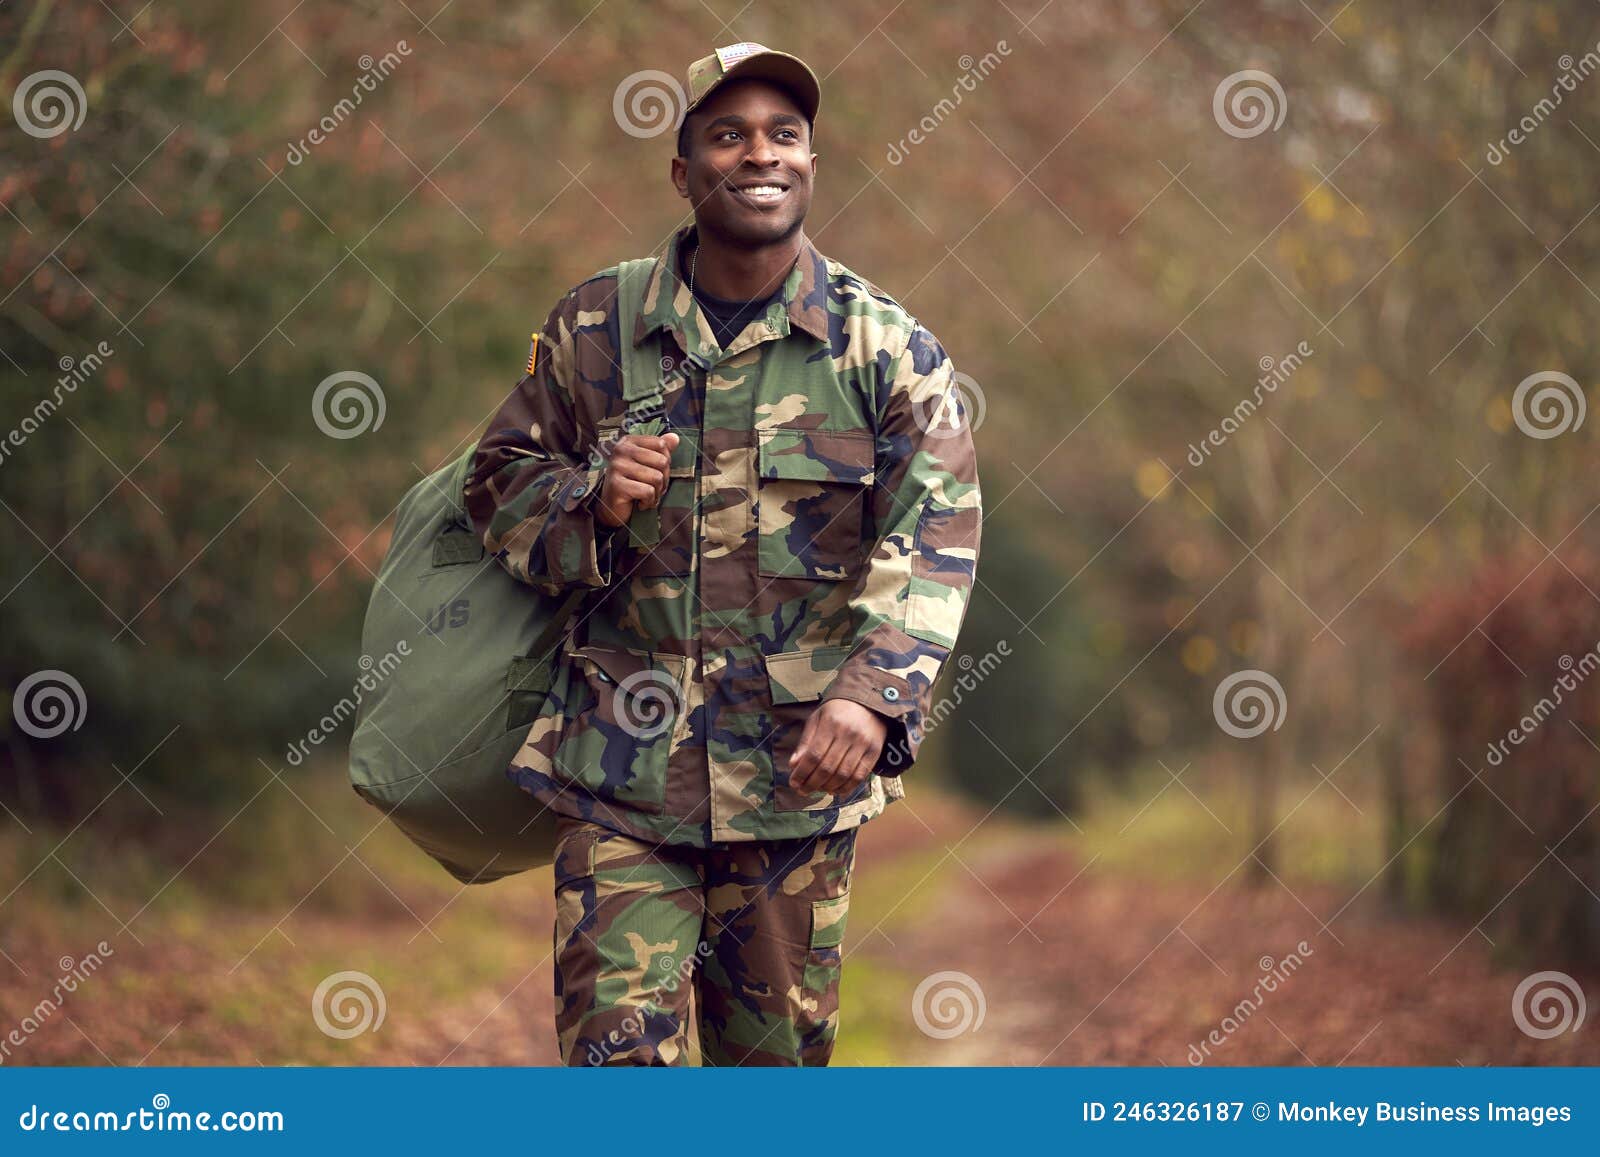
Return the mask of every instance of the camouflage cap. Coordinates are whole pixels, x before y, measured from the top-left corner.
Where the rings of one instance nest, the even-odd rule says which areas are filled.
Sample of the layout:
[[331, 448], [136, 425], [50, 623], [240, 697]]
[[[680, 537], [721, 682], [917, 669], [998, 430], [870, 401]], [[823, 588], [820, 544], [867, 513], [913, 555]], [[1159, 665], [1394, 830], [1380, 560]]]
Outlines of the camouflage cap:
[[684, 111], [685, 118], [727, 80], [753, 78], [767, 80], [785, 87], [791, 94], [809, 121], [814, 121], [820, 102], [820, 84], [811, 69], [798, 57], [752, 42], [741, 42], [716, 49], [711, 55], [695, 61], [688, 66], [689, 102]]

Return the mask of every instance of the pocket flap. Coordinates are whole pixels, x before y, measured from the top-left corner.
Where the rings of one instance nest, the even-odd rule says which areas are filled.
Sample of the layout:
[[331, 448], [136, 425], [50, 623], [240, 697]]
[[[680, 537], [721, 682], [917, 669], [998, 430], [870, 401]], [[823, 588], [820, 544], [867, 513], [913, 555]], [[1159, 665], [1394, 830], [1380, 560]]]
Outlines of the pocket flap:
[[595, 875], [595, 846], [599, 833], [591, 829], [581, 829], [557, 845], [553, 861], [554, 888], [558, 891], [564, 886]]
[[792, 704], [818, 700], [828, 688], [839, 668], [850, 655], [852, 648], [848, 646], [835, 646], [771, 655], [765, 658], [773, 704]]
[[824, 431], [788, 428], [760, 431], [758, 472], [761, 479], [782, 479], [868, 485], [874, 481], [874, 440], [870, 433], [859, 431]]
[[[573, 648], [569, 653], [574, 657], [593, 665], [607, 681], [620, 685], [632, 678], [633, 682], [627, 684], [631, 690], [646, 685], [660, 686], [664, 682], [680, 683], [686, 661], [683, 656], [669, 654], [636, 652], [622, 648], [597, 644], [591, 644]], [[648, 680], [644, 677], [646, 672], [660, 672], [666, 677]]]
[[836, 948], [842, 945], [846, 928], [850, 897], [848, 893], [838, 897], [812, 901], [812, 925], [810, 943], [811, 949]]
[[591, 664], [598, 669], [604, 679], [620, 684], [632, 676], [652, 669], [649, 654], [639, 654], [622, 649], [597, 645], [587, 645], [572, 649], [571, 653], [574, 657]]

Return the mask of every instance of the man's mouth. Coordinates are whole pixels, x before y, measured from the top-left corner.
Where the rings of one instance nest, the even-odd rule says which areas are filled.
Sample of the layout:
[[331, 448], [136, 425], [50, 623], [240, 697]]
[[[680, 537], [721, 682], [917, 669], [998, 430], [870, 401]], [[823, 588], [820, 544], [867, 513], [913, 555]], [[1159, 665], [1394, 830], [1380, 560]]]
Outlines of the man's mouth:
[[782, 203], [790, 191], [789, 186], [773, 183], [757, 183], [739, 187], [731, 187], [731, 191], [737, 198], [758, 209], [770, 208]]

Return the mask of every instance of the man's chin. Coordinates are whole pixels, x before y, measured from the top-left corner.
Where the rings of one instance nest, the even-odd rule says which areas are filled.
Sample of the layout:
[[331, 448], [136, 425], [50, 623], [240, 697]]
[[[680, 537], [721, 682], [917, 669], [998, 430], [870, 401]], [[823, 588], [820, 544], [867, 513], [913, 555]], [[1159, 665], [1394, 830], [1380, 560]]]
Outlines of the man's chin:
[[729, 243], [744, 248], [761, 248], [784, 242], [793, 237], [803, 227], [804, 217], [798, 216], [792, 219], [778, 221], [762, 218], [725, 221], [719, 231]]

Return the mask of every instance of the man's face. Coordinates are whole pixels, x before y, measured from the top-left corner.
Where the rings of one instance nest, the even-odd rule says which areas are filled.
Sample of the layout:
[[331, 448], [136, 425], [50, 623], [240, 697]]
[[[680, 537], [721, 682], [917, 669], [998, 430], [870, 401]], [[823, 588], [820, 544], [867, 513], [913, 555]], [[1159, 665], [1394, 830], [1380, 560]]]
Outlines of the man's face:
[[762, 247], [782, 240], [800, 229], [811, 201], [816, 162], [803, 113], [783, 88], [758, 80], [729, 82], [691, 115], [687, 158], [673, 158], [672, 177], [680, 194], [689, 198], [699, 227], [741, 247]]

